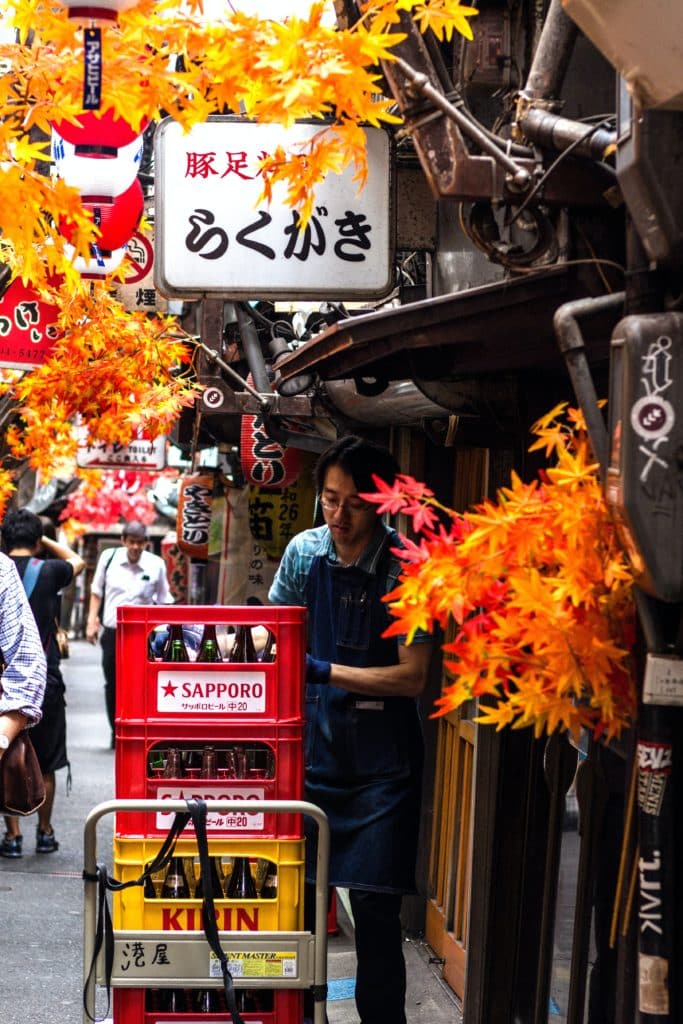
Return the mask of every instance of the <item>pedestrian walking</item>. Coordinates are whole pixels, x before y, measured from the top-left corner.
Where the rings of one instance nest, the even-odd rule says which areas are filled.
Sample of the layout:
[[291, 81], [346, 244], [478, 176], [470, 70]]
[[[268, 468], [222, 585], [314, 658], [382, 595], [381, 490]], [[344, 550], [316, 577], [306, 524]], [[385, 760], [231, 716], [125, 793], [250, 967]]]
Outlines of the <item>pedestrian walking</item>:
[[[415, 869], [419, 823], [423, 745], [416, 700], [425, 686], [431, 654], [431, 636], [419, 632], [409, 647], [402, 638], [382, 636], [391, 620], [383, 596], [396, 586], [401, 565], [391, 549], [401, 546], [398, 534], [384, 525], [372, 506], [358, 495], [376, 490], [372, 473], [392, 485], [399, 468], [388, 449], [351, 435], [338, 441], [320, 455], [314, 475], [325, 524], [296, 535], [287, 545], [268, 597], [273, 604], [306, 606], [308, 610], [308, 652], [306, 658], [306, 721], [305, 744], [306, 798], [326, 811], [331, 829], [330, 886], [348, 888], [354, 921], [357, 960], [356, 1003], [362, 1024], [405, 1024], [406, 977], [400, 916], [402, 895], [415, 891]], [[313, 901], [309, 885], [306, 905], [309, 915]], [[306, 880], [313, 878], [309, 859]]]
[[[45, 783], [45, 801], [38, 811], [36, 852], [43, 854], [55, 852], [59, 846], [52, 823], [57, 770], [69, 766], [66, 736], [66, 712], [65, 687], [60, 668], [60, 655], [55, 633], [59, 625], [60, 593], [84, 567], [84, 561], [74, 550], [46, 535], [41, 518], [27, 509], [9, 512], [2, 523], [2, 540], [5, 550], [14, 563], [21, 579], [36, 623], [46, 660], [46, 685], [40, 722], [34, 727], [31, 735]], [[5, 816], [6, 832], [0, 847], [0, 856], [16, 858], [23, 856], [23, 838], [17, 817]], [[39, 550], [50, 557], [36, 557]]]
[[13, 561], [0, 552], [0, 650], [2, 654], [3, 667], [0, 679], [0, 758], [18, 733], [40, 721], [46, 682], [46, 662], [37, 627], [20, 578]]
[[105, 704], [111, 731], [111, 749], [115, 744], [116, 671], [116, 637], [117, 607], [126, 605], [173, 604], [173, 599], [169, 586], [165, 564], [162, 558], [146, 550], [148, 540], [146, 528], [142, 522], [134, 520], [124, 524], [122, 531], [122, 545], [113, 550], [105, 550], [99, 557], [92, 582], [85, 638], [94, 645], [100, 638], [102, 650], [102, 666], [105, 679]]

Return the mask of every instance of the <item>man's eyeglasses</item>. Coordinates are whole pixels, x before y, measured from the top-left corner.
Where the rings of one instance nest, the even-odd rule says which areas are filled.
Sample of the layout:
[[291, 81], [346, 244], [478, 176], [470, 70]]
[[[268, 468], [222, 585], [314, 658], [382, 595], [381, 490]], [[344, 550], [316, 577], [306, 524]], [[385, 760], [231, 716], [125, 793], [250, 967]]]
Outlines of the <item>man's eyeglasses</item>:
[[369, 510], [373, 507], [368, 503], [357, 497], [352, 497], [340, 502], [338, 499], [319, 496], [319, 503], [324, 510], [331, 513], [335, 513], [344, 507], [349, 514], [358, 513]]

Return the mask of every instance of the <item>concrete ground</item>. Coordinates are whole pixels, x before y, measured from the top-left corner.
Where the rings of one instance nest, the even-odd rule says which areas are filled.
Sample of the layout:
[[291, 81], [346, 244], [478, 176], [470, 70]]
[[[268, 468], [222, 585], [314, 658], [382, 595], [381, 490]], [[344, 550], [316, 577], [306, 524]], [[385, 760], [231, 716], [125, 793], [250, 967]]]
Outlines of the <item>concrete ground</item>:
[[[82, 998], [83, 950], [83, 821], [92, 807], [114, 796], [114, 758], [109, 746], [109, 729], [104, 711], [103, 682], [99, 662], [99, 650], [82, 641], [71, 641], [71, 658], [62, 665], [67, 688], [69, 750], [73, 780], [72, 792], [66, 796], [66, 770], [59, 772], [53, 824], [61, 848], [54, 854], [35, 855], [35, 818], [23, 819], [24, 857], [18, 860], [0, 859], [0, 1021], [4, 1024], [83, 1024]], [[405, 942], [408, 973], [407, 1024], [461, 1024], [461, 1008], [450, 989], [441, 981], [437, 966], [429, 962], [431, 949], [415, 938]], [[341, 934], [331, 937], [328, 964], [329, 997], [328, 1006], [329, 1024], [358, 1024], [353, 995], [355, 961], [351, 923], [342, 906], [337, 914]], [[98, 857], [111, 869], [111, 815], [98, 828]], [[106, 1001], [99, 992], [98, 1011], [103, 1014]], [[119, 1021], [115, 1024], [143, 1024], [142, 1021]], [[145, 1024], [153, 1024], [152, 1015], [146, 1015]]]

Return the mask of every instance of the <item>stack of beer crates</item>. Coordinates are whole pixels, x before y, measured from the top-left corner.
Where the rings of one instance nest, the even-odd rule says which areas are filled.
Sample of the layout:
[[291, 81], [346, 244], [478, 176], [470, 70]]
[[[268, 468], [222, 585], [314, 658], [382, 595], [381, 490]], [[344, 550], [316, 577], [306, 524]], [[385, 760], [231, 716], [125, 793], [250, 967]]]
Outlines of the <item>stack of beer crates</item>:
[[[304, 609], [283, 607], [143, 606], [119, 608], [117, 639], [117, 705], [115, 747], [115, 796], [127, 799], [243, 799], [244, 813], [207, 815], [208, 852], [215, 868], [215, 902], [219, 933], [237, 933], [246, 943], [260, 933], [303, 929], [304, 845], [301, 815], [261, 813], [259, 800], [303, 800], [303, 739]], [[185, 879], [171, 898], [167, 879], [159, 877], [113, 895], [113, 929], [129, 934], [164, 933], [173, 937], [192, 933], [203, 940], [197, 847], [191, 822], [177, 842], [173, 871], [180, 865]], [[230, 1020], [218, 972], [209, 975], [209, 948], [207, 944], [207, 986], [170, 989], [168, 978], [155, 988], [116, 987], [113, 991], [113, 1024], [182, 1024]], [[230, 637], [239, 626], [270, 635], [268, 661], [243, 662], [166, 661], [155, 653], [151, 640], [159, 628], [183, 625], [199, 635], [207, 623]], [[115, 814], [114, 876], [125, 882], [139, 877], [158, 852], [173, 821], [173, 814], [128, 811]], [[236, 966], [240, 981], [237, 1006], [245, 1022], [265, 1024], [300, 1024], [303, 1017], [301, 990], [277, 987], [278, 970], [286, 978], [287, 964], [268, 963], [267, 971], [274, 987], [248, 989], [248, 977], [263, 977], [264, 965], [256, 958]], [[227, 898], [231, 868], [245, 856], [257, 891], [256, 898]]]

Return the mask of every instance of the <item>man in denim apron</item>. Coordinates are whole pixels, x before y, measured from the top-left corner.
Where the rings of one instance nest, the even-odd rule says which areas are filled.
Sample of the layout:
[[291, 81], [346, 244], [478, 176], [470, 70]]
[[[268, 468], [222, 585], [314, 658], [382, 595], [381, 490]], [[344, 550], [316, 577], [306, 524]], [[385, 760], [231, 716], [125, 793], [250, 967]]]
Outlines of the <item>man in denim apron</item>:
[[[382, 635], [392, 619], [382, 598], [395, 587], [401, 567], [391, 549], [401, 545], [398, 537], [358, 495], [375, 491], [373, 473], [391, 485], [399, 469], [388, 449], [351, 435], [335, 443], [321, 455], [314, 473], [325, 525], [298, 534], [288, 544], [268, 597], [275, 604], [308, 607], [308, 653], [306, 659], [306, 727], [305, 744], [306, 798], [323, 809], [329, 818], [331, 833], [330, 885], [349, 889], [354, 922], [357, 959], [356, 1002], [362, 1024], [405, 1024], [405, 973], [400, 916], [402, 896], [415, 891], [415, 865], [419, 827], [423, 744], [416, 700], [425, 686], [431, 653], [431, 636], [419, 633], [410, 646]], [[311, 865], [311, 843], [307, 841], [307, 862]]]

